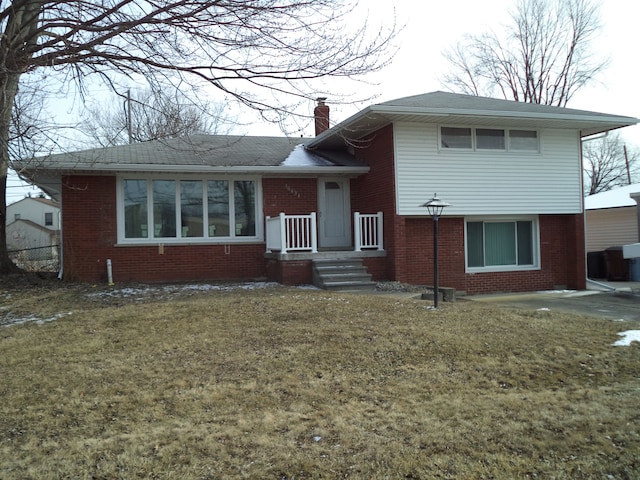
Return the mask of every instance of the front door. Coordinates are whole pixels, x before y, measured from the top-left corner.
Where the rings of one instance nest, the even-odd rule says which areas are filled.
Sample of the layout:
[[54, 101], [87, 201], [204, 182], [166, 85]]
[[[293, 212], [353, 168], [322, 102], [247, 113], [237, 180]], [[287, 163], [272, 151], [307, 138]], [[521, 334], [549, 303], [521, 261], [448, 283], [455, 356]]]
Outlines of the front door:
[[336, 248], [351, 247], [350, 199], [349, 179], [342, 179], [319, 179], [319, 221], [319, 248]]

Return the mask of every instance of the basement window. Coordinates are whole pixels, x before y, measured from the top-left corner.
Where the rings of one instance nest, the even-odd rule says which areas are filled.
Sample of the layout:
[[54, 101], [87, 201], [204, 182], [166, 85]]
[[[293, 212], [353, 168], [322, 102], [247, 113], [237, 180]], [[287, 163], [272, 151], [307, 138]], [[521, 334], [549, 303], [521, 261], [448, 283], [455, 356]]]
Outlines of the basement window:
[[539, 265], [539, 239], [537, 218], [525, 218], [511, 219], [494, 218], [490, 219], [466, 220], [465, 238], [467, 267], [468, 272], [481, 271], [493, 271], [526, 270], [537, 269]]

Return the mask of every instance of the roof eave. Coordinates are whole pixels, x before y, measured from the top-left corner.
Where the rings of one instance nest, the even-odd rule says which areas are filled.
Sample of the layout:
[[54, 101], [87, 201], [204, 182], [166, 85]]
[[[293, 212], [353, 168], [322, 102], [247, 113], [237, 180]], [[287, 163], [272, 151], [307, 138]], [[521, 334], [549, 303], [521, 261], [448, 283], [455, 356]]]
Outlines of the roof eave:
[[[137, 172], [152, 173], [179, 173], [183, 174], [198, 173], [225, 174], [263, 174], [268, 175], [291, 174], [363, 174], [369, 171], [369, 166], [245, 166], [221, 166], [199, 165], [163, 165], [141, 164], [106, 164], [94, 163], [84, 169], [82, 165], [74, 164], [63, 164], [57, 163], [54, 169], [47, 169], [40, 165], [35, 171], [45, 170], [58, 172], [62, 174], [89, 171], [96, 173], [109, 173], [113, 174]], [[29, 177], [27, 168], [23, 172]]]
[[[511, 121], [516, 120], [529, 121], [533, 120], [562, 122], [568, 124], [574, 124], [573, 128], [581, 131], [582, 136], [588, 136], [640, 123], [637, 118], [604, 114], [591, 115], [583, 114], [550, 113], [532, 112], [516, 112], [496, 110], [461, 109], [428, 108], [420, 107], [377, 105], [372, 105], [362, 110], [319, 135], [305, 146], [310, 149], [318, 148], [335, 136], [341, 136], [348, 138], [349, 127], [357, 124], [368, 117], [380, 119], [385, 118], [389, 123], [393, 122], [393, 118], [408, 115], [419, 117], [439, 117], [445, 124], [447, 118], [453, 118], [468, 117], [470, 120], [474, 118], [501, 118]], [[379, 123], [372, 122], [371, 133], [382, 126], [385, 122]], [[358, 137], [362, 137], [367, 128], [358, 128]]]

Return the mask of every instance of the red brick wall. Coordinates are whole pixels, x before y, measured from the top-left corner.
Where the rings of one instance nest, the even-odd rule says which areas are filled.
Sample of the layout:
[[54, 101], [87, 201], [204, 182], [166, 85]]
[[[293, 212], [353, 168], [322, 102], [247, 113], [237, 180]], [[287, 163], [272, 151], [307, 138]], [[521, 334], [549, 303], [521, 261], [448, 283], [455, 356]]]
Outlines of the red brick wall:
[[[541, 257], [541, 270], [527, 271], [479, 273], [465, 273], [464, 238], [464, 219], [441, 217], [439, 221], [438, 234], [438, 259], [439, 285], [455, 288], [468, 294], [549, 290], [562, 286], [573, 289], [582, 289], [586, 288], [582, 215], [545, 215], [539, 217]], [[400, 218], [397, 222], [403, 222], [407, 241], [397, 249], [395, 257], [400, 266], [396, 280], [417, 285], [433, 285], [433, 222], [431, 218]]]
[[360, 160], [368, 164], [370, 168], [369, 174], [355, 178], [351, 182], [351, 200], [352, 210], [367, 213], [383, 212], [384, 244], [387, 255], [383, 274], [379, 273], [380, 267], [376, 268], [381, 278], [394, 279], [399, 265], [397, 264], [395, 243], [398, 237], [402, 236], [401, 225], [397, 225], [396, 219], [394, 150], [393, 143], [393, 129], [390, 125], [378, 131], [372, 136], [361, 142], [362, 147], [355, 148], [355, 156]]
[[64, 279], [94, 282], [103, 282], [107, 280], [106, 259], [112, 259], [114, 282], [144, 281], [149, 282], [204, 280], [251, 279], [265, 277], [264, 244], [196, 245], [175, 245], [117, 246], [116, 217], [116, 177], [88, 176], [71, 176], [63, 179], [62, 210], [64, 252]]
[[263, 207], [264, 215], [273, 217], [278, 216], [280, 212], [290, 215], [304, 215], [317, 211], [318, 207], [317, 188], [317, 178], [266, 178], [262, 180], [263, 196]]

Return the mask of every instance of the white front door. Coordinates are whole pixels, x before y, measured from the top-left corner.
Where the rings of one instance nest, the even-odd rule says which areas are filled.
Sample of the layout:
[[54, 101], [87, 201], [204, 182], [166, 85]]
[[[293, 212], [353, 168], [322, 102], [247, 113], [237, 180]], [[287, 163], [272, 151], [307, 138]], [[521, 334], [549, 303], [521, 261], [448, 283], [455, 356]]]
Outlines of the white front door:
[[350, 197], [349, 179], [340, 179], [319, 179], [318, 189], [319, 187], [319, 248], [351, 247]]

